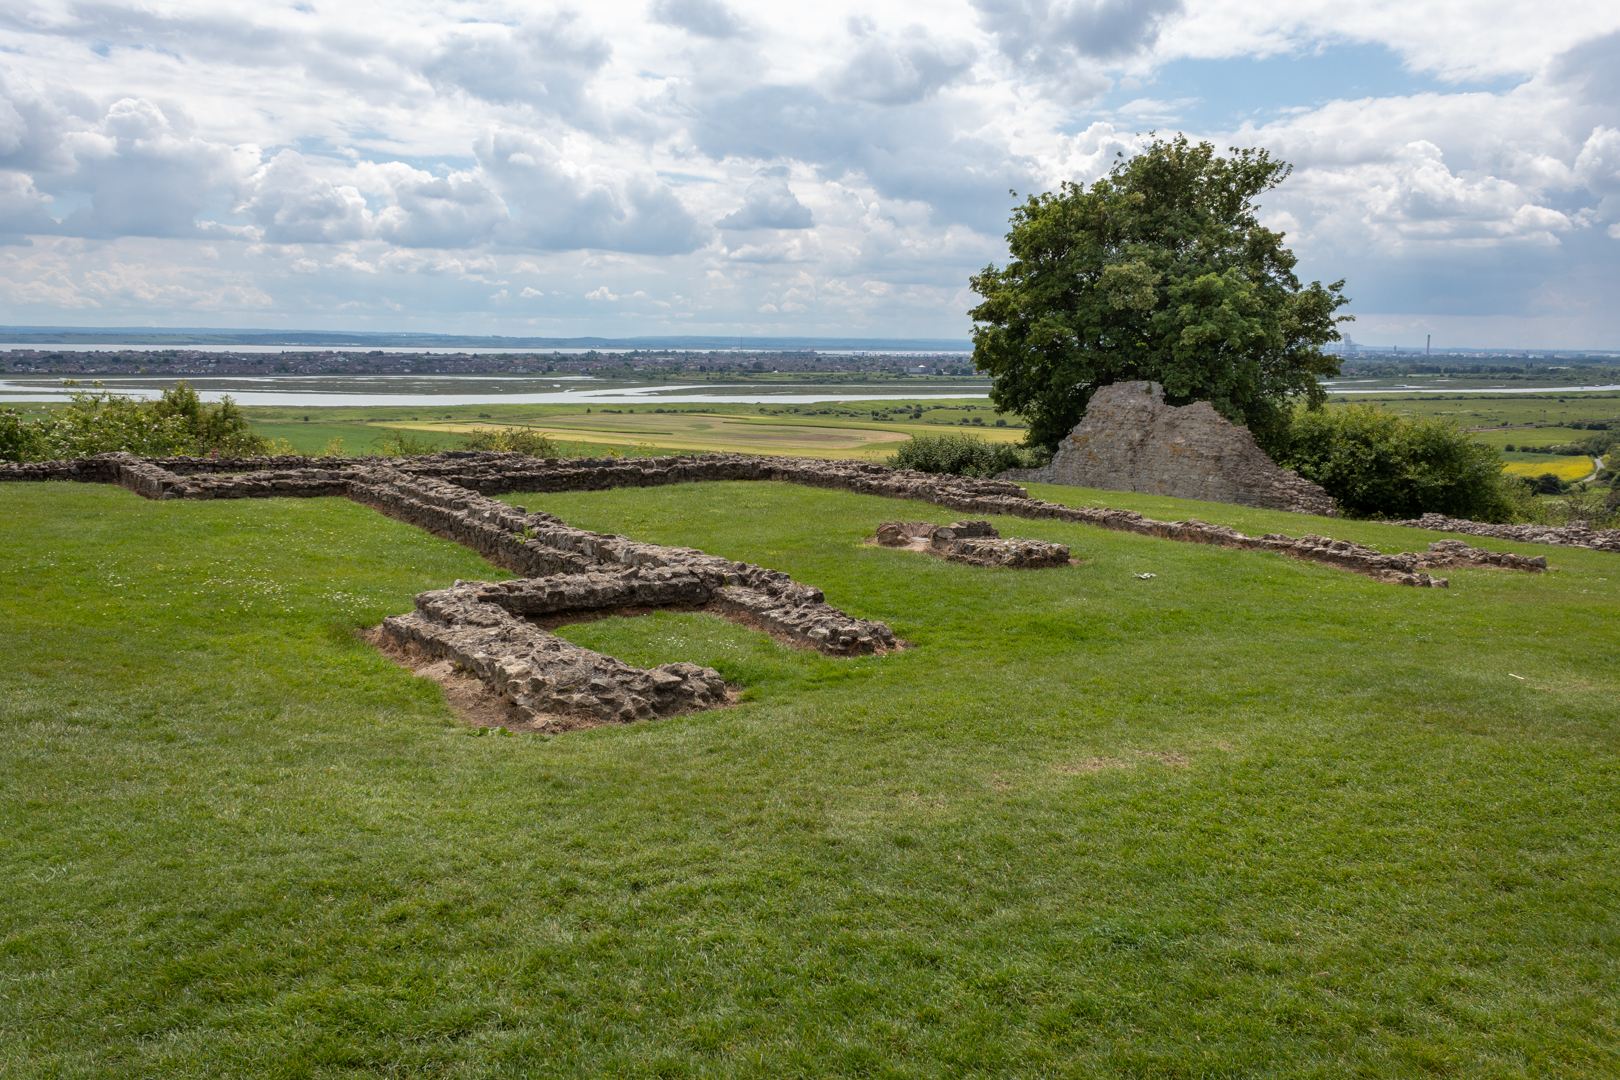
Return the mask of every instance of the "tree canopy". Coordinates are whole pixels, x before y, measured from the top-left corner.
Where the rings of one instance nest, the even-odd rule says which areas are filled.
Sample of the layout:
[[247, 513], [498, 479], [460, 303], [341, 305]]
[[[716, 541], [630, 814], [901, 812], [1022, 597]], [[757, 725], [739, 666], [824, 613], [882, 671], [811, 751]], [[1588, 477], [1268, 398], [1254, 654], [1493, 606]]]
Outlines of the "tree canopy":
[[976, 365], [994, 378], [991, 399], [999, 409], [1018, 412], [1029, 422], [1028, 443], [1052, 448], [1078, 423], [1095, 389], [1120, 380], [1159, 381], [1172, 405], [1207, 399], [1226, 418], [1248, 426], [1268, 453], [1283, 446], [1295, 402], [1318, 408], [1325, 395], [1318, 378], [1338, 374], [1338, 361], [1320, 349], [1338, 338], [1343, 282], [1301, 286], [1282, 233], [1265, 228], [1256, 219], [1255, 197], [1283, 182], [1292, 169], [1263, 150], [1234, 149], [1223, 159], [1209, 142], [1191, 145], [1180, 135], [1172, 141], [1157, 140], [1088, 188], [1068, 182], [1015, 208], [1007, 236], [1012, 260], [1003, 268], [987, 267], [970, 284], [985, 300], [971, 311]]

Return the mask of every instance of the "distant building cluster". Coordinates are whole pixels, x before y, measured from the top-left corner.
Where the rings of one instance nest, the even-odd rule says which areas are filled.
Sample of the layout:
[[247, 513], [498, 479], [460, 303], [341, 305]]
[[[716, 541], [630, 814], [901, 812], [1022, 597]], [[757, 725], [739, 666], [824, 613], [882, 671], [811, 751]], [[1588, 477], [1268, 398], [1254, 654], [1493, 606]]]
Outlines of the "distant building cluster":
[[972, 361], [956, 353], [927, 356], [873, 353], [825, 354], [811, 350], [782, 352], [676, 352], [640, 351], [497, 353], [433, 353], [405, 350], [256, 352], [178, 349], [156, 350], [89, 351], [66, 348], [16, 348], [0, 353], [0, 373], [87, 376], [184, 376], [284, 374], [309, 375], [543, 374], [547, 373], [592, 374], [600, 376], [701, 378], [707, 376], [740, 377], [785, 372], [804, 372], [967, 377], [976, 374]]

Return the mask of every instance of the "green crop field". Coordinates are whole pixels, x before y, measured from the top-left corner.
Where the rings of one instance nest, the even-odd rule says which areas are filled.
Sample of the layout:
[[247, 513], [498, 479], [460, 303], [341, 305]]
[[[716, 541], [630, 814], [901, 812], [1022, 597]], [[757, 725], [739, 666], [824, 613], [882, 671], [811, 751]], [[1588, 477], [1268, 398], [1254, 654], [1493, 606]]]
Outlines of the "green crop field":
[[[1438, 416], [1452, 421], [1465, 428], [1474, 428], [1516, 425], [1558, 425], [1575, 422], [1620, 421], [1620, 392], [1547, 394], [1492, 394], [1420, 395], [1391, 392], [1386, 394], [1330, 395], [1330, 407], [1350, 403], [1374, 404], [1404, 416], [1428, 418]], [[1491, 432], [1506, 442], [1525, 442], [1525, 432]], [[1568, 441], [1572, 436], [1566, 431], [1561, 438], [1550, 438], [1548, 442]]]
[[[390, 433], [400, 431], [447, 449], [463, 445], [469, 434], [481, 428], [519, 426], [549, 434], [570, 455], [711, 451], [880, 460], [893, 453], [897, 445], [918, 434], [936, 434], [948, 428], [971, 431], [992, 442], [1018, 442], [1025, 430], [1017, 419], [999, 415], [984, 401], [940, 402], [918, 400], [778, 405], [728, 404], [632, 405], [583, 406], [488, 404], [410, 410], [387, 406], [349, 407], [253, 407], [244, 409], [258, 434], [287, 442], [298, 453], [318, 453], [340, 438], [342, 452], [352, 455], [377, 453]], [[908, 411], [915, 403], [921, 416]]]
[[[341, 499], [152, 503], [110, 486], [0, 484], [0, 807], [0, 1073], [8, 1077], [1206, 1077], [1615, 1076], [1620, 1058], [1620, 555], [1481, 540], [1483, 546], [1549, 556], [1548, 574], [1452, 570], [1450, 590], [1408, 590], [1312, 564], [1048, 522], [998, 519], [1002, 532], [1070, 543], [1082, 565], [1040, 572], [985, 570], [862, 544], [880, 520], [954, 517], [925, 505], [779, 484], [719, 484], [511, 498], [576, 524], [780, 567], [855, 615], [886, 620], [914, 647], [883, 658], [827, 659], [697, 613], [607, 620], [566, 628], [567, 637], [639, 664], [686, 660], [716, 666], [745, 692], [735, 708], [556, 736], [469, 737], [439, 691], [370, 650], [353, 633], [451, 580], [506, 577], [465, 550]], [[1323, 532], [1394, 552], [1438, 534], [1145, 496], [1041, 487], [1033, 493], [1268, 531]]]

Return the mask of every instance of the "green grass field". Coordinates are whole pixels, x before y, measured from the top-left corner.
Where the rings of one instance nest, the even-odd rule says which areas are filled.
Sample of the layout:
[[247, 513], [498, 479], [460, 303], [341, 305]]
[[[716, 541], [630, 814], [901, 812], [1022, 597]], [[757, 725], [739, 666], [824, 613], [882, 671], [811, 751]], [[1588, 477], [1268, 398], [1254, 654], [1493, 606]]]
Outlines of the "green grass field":
[[489, 427], [524, 426], [549, 434], [570, 455], [711, 451], [880, 460], [892, 454], [899, 444], [918, 434], [937, 434], [947, 429], [969, 430], [992, 442], [1020, 442], [1025, 430], [1015, 422], [995, 427], [996, 414], [986, 403], [929, 403], [919, 419], [874, 419], [874, 411], [887, 417], [897, 406], [862, 402], [845, 405], [830, 403], [801, 406], [625, 406], [595, 407], [590, 413], [571, 407], [482, 405], [411, 411], [387, 407], [286, 409], [246, 408], [257, 434], [284, 441], [299, 453], [319, 453], [340, 438], [342, 452], [352, 455], [378, 452], [389, 432], [400, 431], [448, 449], [463, 445], [470, 432]]
[[[586, 526], [759, 562], [824, 588], [832, 604], [889, 623], [916, 648], [883, 658], [829, 660], [698, 614], [665, 614], [576, 625], [566, 635], [639, 664], [693, 659], [746, 688], [737, 708], [558, 736], [468, 737], [438, 691], [360, 644], [352, 633], [456, 578], [504, 578], [466, 551], [341, 499], [152, 503], [110, 486], [0, 485], [1, 774], [0, 1074], [19, 1077], [453, 1077], [1614, 1076], [1620, 1067], [1620, 556], [1478, 541], [1550, 557], [1550, 574], [1454, 570], [1449, 591], [1401, 589], [1311, 564], [1046, 522], [999, 520], [1003, 532], [1071, 543], [1084, 565], [1043, 572], [987, 571], [861, 544], [879, 520], [953, 517], [918, 504], [781, 485], [701, 485], [512, 499]], [[1033, 494], [1297, 534], [1312, 529], [1401, 551], [1437, 534], [1144, 496], [1039, 487]]]
[[[374, 453], [390, 430], [401, 430], [449, 449], [461, 445], [469, 431], [481, 426], [521, 425], [552, 434], [573, 455], [716, 451], [885, 460], [900, 442], [917, 435], [964, 429], [993, 442], [1021, 442], [1025, 430], [1016, 416], [998, 415], [986, 401], [918, 402], [826, 402], [803, 405], [658, 404], [596, 406], [587, 414], [581, 406], [504, 404], [407, 409], [389, 406], [316, 408], [260, 407], [245, 409], [258, 433], [288, 442], [297, 452], [316, 453], [340, 437], [346, 454]], [[1537, 424], [1549, 426], [1477, 431], [1474, 438], [1498, 447], [1555, 445], [1586, 437], [1591, 432], [1554, 425], [1620, 419], [1620, 393], [1512, 396], [1391, 394], [1332, 398], [1329, 408], [1352, 400], [1413, 417], [1443, 417], [1465, 428]], [[924, 415], [913, 420], [901, 406], [921, 405]], [[874, 411], [891, 418], [875, 420]]]
[[[1620, 421], [1620, 392], [1498, 395], [1461, 393], [1454, 395], [1430, 394], [1420, 395], [1391, 392], [1386, 394], [1330, 396], [1330, 407], [1354, 402], [1375, 404], [1401, 415], [1426, 418], [1438, 416], [1453, 421], [1465, 429], [1509, 425], [1558, 425], [1571, 422]], [[1481, 436], [1499, 444], [1508, 442], [1541, 444], [1536, 428], [1503, 432], [1481, 432]], [[1561, 437], [1545, 439], [1548, 443], [1566, 441], [1573, 436], [1566, 430]]]

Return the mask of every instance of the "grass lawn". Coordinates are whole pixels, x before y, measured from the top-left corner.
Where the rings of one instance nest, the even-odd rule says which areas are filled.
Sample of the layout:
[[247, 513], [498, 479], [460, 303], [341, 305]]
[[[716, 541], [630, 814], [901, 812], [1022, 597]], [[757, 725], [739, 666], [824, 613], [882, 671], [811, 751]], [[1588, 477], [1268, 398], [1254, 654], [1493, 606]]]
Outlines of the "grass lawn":
[[[0, 856], [0, 1074], [10, 1077], [454, 1077], [1615, 1076], [1620, 1053], [1620, 556], [1481, 540], [1483, 545], [1549, 555], [1550, 574], [1452, 570], [1450, 590], [1402, 589], [1315, 565], [1048, 522], [1000, 520], [1003, 532], [1071, 543], [1083, 566], [1036, 572], [986, 570], [860, 544], [880, 520], [955, 517], [914, 503], [775, 484], [720, 484], [510, 498], [580, 524], [787, 569], [853, 615], [883, 619], [917, 647], [886, 658], [826, 659], [695, 613], [575, 625], [567, 636], [639, 664], [685, 659], [715, 666], [747, 691], [737, 708], [558, 736], [468, 737], [433, 685], [392, 666], [351, 633], [456, 578], [504, 578], [468, 552], [341, 499], [153, 503], [108, 486], [0, 484]], [[1151, 497], [1042, 486], [1032, 494], [1296, 534], [1312, 530], [1406, 551], [1438, 534]]]

